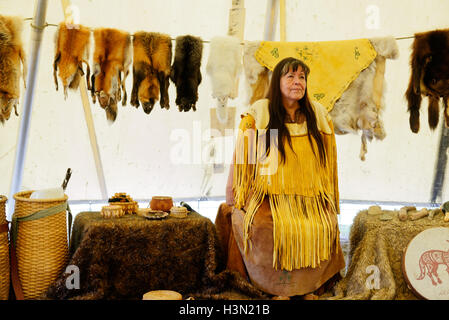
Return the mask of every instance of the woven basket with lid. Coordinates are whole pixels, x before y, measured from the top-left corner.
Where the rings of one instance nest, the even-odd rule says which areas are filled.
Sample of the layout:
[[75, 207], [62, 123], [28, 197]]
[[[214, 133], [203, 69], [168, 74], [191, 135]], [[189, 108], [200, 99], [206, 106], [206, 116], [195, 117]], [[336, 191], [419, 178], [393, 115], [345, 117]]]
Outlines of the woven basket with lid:
[[[9, 248], [8, 230], [4, 227], [6, 230], [0, 230], [0, 300], [8, 300], [9, 296], [10, 280], [10, 271]], [[7, 225], [5, 206], [8, 197], [0, 195], [0, 225]]]
[[[18, 273], [23, 292], [24, 299], [36, 299], [43, 294], [62, 272], [68, 260], [68, 245], [66, 213], [66, 209], [64, 206], [68, 199], [66, 194], [63, 198], [49, 199], [29, 199], [33, 191], [25, 191], [14, 194], [15, 204], [15, 208], [13, 218], [13, 225], [11, 228], [11, 241], [13, 241], [13, 233], [16, 232], [15, 243]], [[62, 206], [60, 210], [48, 216], [34, 220], [22, 221], [21, 220], [43, 210], [53, 208], [58, 206]], [[14, 227], [14, 220], [17, 219], [16, 227]]]

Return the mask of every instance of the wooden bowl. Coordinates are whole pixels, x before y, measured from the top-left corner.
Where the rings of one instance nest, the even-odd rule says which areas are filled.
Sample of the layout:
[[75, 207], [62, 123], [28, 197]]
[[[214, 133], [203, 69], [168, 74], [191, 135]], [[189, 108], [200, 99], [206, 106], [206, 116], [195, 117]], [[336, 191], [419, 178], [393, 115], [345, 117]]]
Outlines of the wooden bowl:
[[172, 197], [164, 196], [154, 196], [150, 202], [150, 208], [153, 210], [158, 210], [162, 211], [169, 212], [170, 210], [173, 206], [173, 201]]

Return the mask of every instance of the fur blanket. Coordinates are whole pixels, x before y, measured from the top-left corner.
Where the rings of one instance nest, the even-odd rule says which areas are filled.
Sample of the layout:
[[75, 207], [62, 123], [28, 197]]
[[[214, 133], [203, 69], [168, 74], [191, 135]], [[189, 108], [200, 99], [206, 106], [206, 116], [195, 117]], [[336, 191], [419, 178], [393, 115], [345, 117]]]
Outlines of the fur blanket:
[[99, 213], [84, 212], [77, 215], [74, 223], [71, 248], [74, 252], [68, 264], [78, 266], [80, 273], [80, 289], [67, 289], [66, 281], [70, 274], [62, 274], [47, 292], [45, 299], [142, 299], [143, 294], [152, 290], [173, 290], [181, 293], [184, 299], [190, 297], [197, 299], [227, 299], [244, 298], [260, 299], [266, 297], [263, 293], [249, 284], [237, 273], [226, 270], [215, 227], [211, 221], [192, 211], [186, 219], [170, 218], [158, 221], [150, 221], [135, 215], [127, 215], [119, 219], [102, 219]]
[[[385, 107], [384, 98], [385, 89], [384, 74], [385, 59], [395, 59], [400, 55], [395, 38], [389, 37], [386, 38], [374, 38], [370, 40], [378, 55], [376, 59], [365, 69], [359, 75], [336, 102], [330, 113], [335, 127], [335, 133], [341, 135], [349, 133], [357, 134], [362, 130], [360, 156], [361, 160], [365, 160], [365, 156], [367, 152], [367, 142], [375, 138], [382, 141], [386, 135], [383, 124], [382, 117], [382, 113]], [[384, 70], [377, 70], [381, 68]]]
[[[399, 221], [397, 211], [383, 211], [377, 215], [369, 215], [367, 210], [360, 212], [354, 219], [350, 234], [350, 246], [346, 276], [334, 287], [334, 295], [328, 299], [363, 300], [411, 300], [417, 298], [407, 286], [402, 271], [402, 261], [403, 251], [411, 240], [419, 233], [427, 228], [447, 226], [443, 221], [444, 215], [440, 213], [435, 215], [431, 221], [426, 217], [413, 221]], [[379, 268], [380, 281], [378, 289], [371, 289], [366, 285], [369, 276], [374, 272], [367, 267], [374, 266]], [[383, 214], [391, 215], [394, 219], [386, 221], [379, 220]]]

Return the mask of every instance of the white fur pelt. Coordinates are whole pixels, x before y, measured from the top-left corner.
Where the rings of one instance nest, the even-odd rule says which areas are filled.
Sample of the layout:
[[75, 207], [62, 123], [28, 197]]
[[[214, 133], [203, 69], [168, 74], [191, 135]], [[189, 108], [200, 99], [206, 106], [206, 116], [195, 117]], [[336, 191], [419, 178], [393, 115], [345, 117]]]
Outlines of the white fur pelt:
[[[335, 133], [341, 135], [349, 133], [358, 134], [359, 130], [363, 131], [361, 138], [362, 144], [360, 154], [360, 159], [364, 162], [367, 151], [367, 141], [371, 141], [373, 137], [379, 140], [383, 140], [386, 135], [383, 124], [382, 117], [382, 111], [385, 109], [384, 96], [386, 86], [384, 80], [382, 88], [382, 96], [379, 108], [373, 99], [373, 83], [376, 72], [377, 64], [375, 59], [367, 68], [363, 70], [357, 78], [352, 82], [348, 88], [336, 102], [330, 114], [334, 123]], [[387, 37], [383, 38], [374, 38], [370, 39], [371, 42], [378, 55], [388, 59], [397, 59], [399, 52], [396, 41], [393, 37]]]
[[208, 61], [206, 68], [207, 73], [210, 77], [212, 85], [212, 97], [218, 100], [217, 109], [223, 109], [227, 106], [227, 101], [229, 98], [233, 99], [237, 97], [235, 90], [237, 80], [242, 69], [242, 51], [239, 39], [231, 36], [219, 36], [211, 39], [210, 44], [210, 49]]
[[247, 95], [245, 103], [246, 105], [250, 105], [257, 100], [265, 97], [266, 93], [268, 89], [269, 80], [268, 76], [268, 69], [259, 63], [255, 57], [255, 52], [259, 49], [261, 41], [245, 41], [243, 51], [243, 64], [246, 82], [246, 89]]

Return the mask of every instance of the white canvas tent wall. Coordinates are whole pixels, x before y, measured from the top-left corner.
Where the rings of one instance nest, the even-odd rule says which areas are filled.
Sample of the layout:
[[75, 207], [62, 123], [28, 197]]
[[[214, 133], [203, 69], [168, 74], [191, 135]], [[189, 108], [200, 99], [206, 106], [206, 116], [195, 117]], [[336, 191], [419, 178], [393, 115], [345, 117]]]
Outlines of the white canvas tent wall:
[[[77, 9], [80, 23], [89, 27], [111, 27], [133, 32], [141, 30], [161, 32], [173, 36], [188, 34], [199, 36], [205, 41], [202, 64], [203, 81], [199, 88], [198, 112], [179, 113], [175, 104], [176, 92], [172, 83], [169, 90], [171, 106], [169, 111], [160, 109], [158, 103], [150, 115], [129, 105], [120, 108], [116, 122], [110, 125], [98, 103], [91, 106], [108, 193], [126, 192], [136, 199], [149, 199], [154, 195], [170, 195], [178, 199], [199, 199], [209, 149], [210, 109], [217, 104], [211, 96], [211, 86], [205, 69], [209, 52], [208, 42], [212, 37], [227, 34], [230, 0], [203, 1], [199, 0], [132, 1], [106, 0], [73, 0], [72, 4]], [[441, 126], [432, 133], [427, 127], [426, 100], [422, 108], [420, 133], [414, 134], [409, 130], [407, 107], [404, 97], [410, 74], [409, 60], [413, 38], [398, 40], [400, 55], [399, 60], [387, 60], [385, 79], [387, 84], [386, 109], [383, 115], [387, 136], [384, 141], [369, 143], [366, 162], [362, 162], [358, 157], [360, 137], [353, 135], [337, 136], [340, 195], [342, 200], [413, 202], [429, 203], [438, 150]], [[56, 91], [52, 75], [55, 26], [48, 26], [43, 33], [33, 108], [30, 120], [29, 139], [24, 167], [21, 190], [46, 188], [60, 185], [67, 168], [72, 168], [73, 172], [67, 191], [70, 200], [102, 199], [79, 92], [70, 92], [68, 99], [64, 100], [62, 91]], [[286, 41], [317, 41], [353, 39], [380, 36], [408, 37], [417, 32], [449, 27], [447, 16], [449, 5], [447, 0], [409, 1], [334, 0], [298, 1], [286, 0]], [[8, 195], [10, 191], [19, 122], [19, 118], [13, 116], [0, 129], [0, 194]], [[263, 40], [266, 17], [266, 1], [246, 0], [245, 40]], [[212, 177], [209, 197], [224, 197], [228, 169], [232, 154], [234, 137], [228, 137], [218, 148], [225, 164], [223, 172], [216, 172]], [[35, 2], [27, 0], [0, 0], [0, 14], [33, 17]], [[50, 24], [57, 24], [65, 19], [60, 1], [50, 0], [47, 8], [46, 21]], [[228, 101], [228, 105], [237, 107], [237, 115], [246, 109], [245, 80], [241, 76], [238, 99]], [[30, 27], [26, 22], [23, 37], [26, 53], [30, 52]], [[132, 74], [125, 85], [129, 94], [132, 88]], [[441, 199], [449, 199], [449, 192], [444, 188]], [[23, 94], [18, 112], [22, 115]], [[278, 27], [274, 40], [280, 40]], [[179, 150], [184, 152], [180, 159]]]

